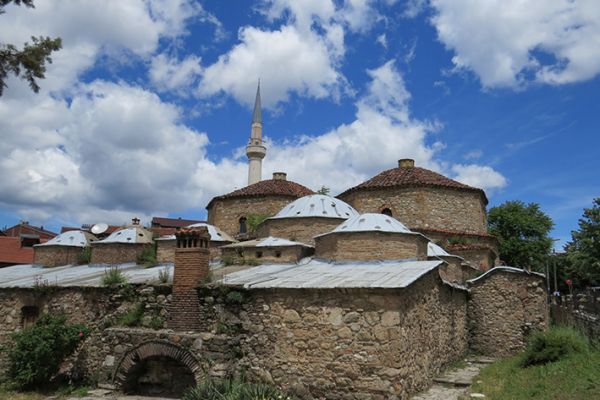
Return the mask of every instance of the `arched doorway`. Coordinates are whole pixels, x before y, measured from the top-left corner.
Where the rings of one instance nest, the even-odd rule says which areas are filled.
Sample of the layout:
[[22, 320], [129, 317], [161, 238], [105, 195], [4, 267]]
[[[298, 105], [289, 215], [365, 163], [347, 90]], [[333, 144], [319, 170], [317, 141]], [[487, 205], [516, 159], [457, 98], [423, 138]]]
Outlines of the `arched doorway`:
[[116, 385], [126, 394], [180, 398], [187, 389], [195, 386], [203, 377], [201, 366], [196, 358], [189, 351], [169, 342], [159, 341], [151, 341], [142, 344], [127, 352], [118, 365], [113, 380]]
[[384, 208], [381, 210], [381, 214], [388, 215], [386, 216], [393, 217], [393, 214], [391, 209], [389, 208]]

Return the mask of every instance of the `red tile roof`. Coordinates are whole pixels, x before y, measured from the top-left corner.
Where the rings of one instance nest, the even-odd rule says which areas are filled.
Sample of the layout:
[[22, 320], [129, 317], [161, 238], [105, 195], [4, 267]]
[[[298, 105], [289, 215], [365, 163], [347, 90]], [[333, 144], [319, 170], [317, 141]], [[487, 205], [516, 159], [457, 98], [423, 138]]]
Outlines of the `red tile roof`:
[[315, 194], [312, 190], [295, 182], [281, 179], [271, 179], [269, 180], [264, 180], [234, 191], [230, 193], [213, 198], [209, 203], [206, 208], [210, 208], [213, 202], [216, 200], [235, 198], [260, 197], [265, 196], [283, 196], [293, 198], [299, 198], [308, 195]]
[[42, 239], [50, 239], [58, 235], [51, 231], [46, 230], [42, 227], [38, 227], [31, 225], [27, 223], [21, 223], [6, 229], [5, 228], [4, 233], [8, 236], [15, 237], [19, 237], [23, 234], [31, 234], [38, 235]]
[[33, 263], [34, 253], [32, 247], [21, 247], [21, 239], [18, 237], [0, 237], [0, 264], [29, 264]]
[[423, 186], [442, 187], [462, 190], [475, 191], [482, 195], [486, 205], [488, 201], [483, 190], [469, 186], [446, 177], [433, 171], [418, 167], [399, 167], [384, 171], [364, 182], [356, 186], [345, 191], [336, 197], [340, 198], [354, 191], [367, 190], [373, 190], [392, 187], [408, 187]]
[[177, 218], [157, 217], [153, 217], [151, 224], [153, 227], [172, 228], [181, 228], [186, 227], [193, 224], [200, 223], [206, 221], [196, 220], [192, 220]]

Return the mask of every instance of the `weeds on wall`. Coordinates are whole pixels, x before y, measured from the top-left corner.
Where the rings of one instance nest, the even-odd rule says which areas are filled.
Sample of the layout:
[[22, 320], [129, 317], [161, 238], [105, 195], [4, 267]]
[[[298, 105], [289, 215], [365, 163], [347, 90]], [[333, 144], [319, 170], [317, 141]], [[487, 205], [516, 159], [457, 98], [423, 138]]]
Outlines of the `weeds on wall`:
[[138, 265], [141, 265], [147, 268], [153, 267], [157, 265], [156, 248], [155, 246], [148, 246], [143, 249], [137, 257], [136, 261]]
[[8, 357], [8, 378], [20, 389], [45, 386], [56, 374], [62, 361], [74, 352], [80, 342], [84, 340], [89, 334], [88, 328], [83, 325], [67, 323], [66, 317], [62, 315], [58, 316], [46, 314], [39, 319], [33, 326], [24, 329], [11, 335], [10, 342], [7, 346], [0, 348]]
[[106, 269], [102, 278], [102, 284], [105, 286], [118, 285], [127, 283], [127, 279], [121, 270], [116, 267], [111, 267]]
[[183, 396], [182, 400], [221, 400], [225, 399], [230, 400], [293, 400], [294, 398], [274, 386], [260, 383], [251, 383], [240, 380], [207, 380], [188, 392]]
[[248, 214], [246, 218], [246, 224], [250, 232], [252, 232], [256, 231], [257, 227], [266, 219], [270, 217], [270, 215], [260, 214]]
[[170, 283], [169, 282], [171, 278], [171, 275], [168, 268], [166, 267], [165, 267], [158, 272], [158, 277], [159, 283], [164, 284]]
[[145, 308], [143, 304], [139, 303], [134, 306], [134, 307], [124, 314], [118, 319], [117, 324], [123, 326], [131, 327], [140, 325], [144, 312]]
[[82, 249], [77, 258], [77, 263], [80, 265], [89, 264], [91, 261], [91, 246], [87, 246]]

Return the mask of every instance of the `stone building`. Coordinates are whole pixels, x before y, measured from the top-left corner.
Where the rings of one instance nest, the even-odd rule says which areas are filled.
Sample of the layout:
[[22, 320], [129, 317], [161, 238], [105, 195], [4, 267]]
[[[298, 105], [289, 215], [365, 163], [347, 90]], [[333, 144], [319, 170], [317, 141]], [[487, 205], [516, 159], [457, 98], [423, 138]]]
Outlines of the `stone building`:
[[317, 258], [343, 260], [398, 260], [403, 259], [426, 260], [428, 239], [419, 233], [412, 232], [401, 223], [392, 217], [382, 214], [368, 213], [354, 216], [343, 223], [330, 232], [315, 236], [315, 254]]
[[443, 245], [466, 242], [479, 245], [482, 263], [476, 266], [484, 270], [498, 263], [497, 250], [497, 240], [487, 233], [486, 207], [488, 200], [483, 190], [466, 185], [429, 170], [414, 166], [414, 160], [401, 159], [397, 168], [384, 171], [364, 182], [343, 192], [338, 197], [351, 205], [361, 213], [381, 213], [392, 216], [414, 231], [420, 232]]
[[154, 244], [151, 232], [139, 226], [133, 226], [115, 231], [106, 238], [92, 243], [91, 264], [118, 264], [135, 262], [140, 254], [147, 248], [151, 248]]
[[299, 198], [281, 209], [275, 216], [268, 218], [260, 224], [257, 229], [256, 236], [261, 237], [273, 236], [314, 245], [314, 237], [320, 234], [331, 231], [341, 223], [351, 217], [358, 215], [357, 211], [349, 205], [338, 199], [326, 195], [314, 194]]
[[433, 242], [429, 242], [428, 245], [427, 255], [429, 260], [440, 259], [445, 261], [446, 265], [440, 267], [440, 273], [445, 281], [461, 284], [474, 277], [480, 269], [474, 267], [463, 259], [462, 257], [449, 253]]
[[98, 240], [94, 235], [88, 232], [79, 230], [65, 232], [42, 244], [34, 245], [34, 264], [41, 265], [47, 267], [52, 267], [77, 264], [80, 262], [87, 263], [83, 253], [85, 249], [90, 247], [92, 243]]
[[221, 247], [223, 260], [229, 260], [228, 262], [240, 264], [249, 263], [255, 264], [276, 262], [293, 263], [314, 253], [314, 248], [307, 244], [275, 237], [267, 237], [226, 245]]
[[251, 228], [248, 224], [248, 217], [267, 217], [274, 216], [287, 204], [301, 197], [315, 193], [311, 190], [300, 184], [287, 180], [285, 173], [273, 173], [273, 179], [263, 180], [227, 194], [213, 198], [206, 207], [208, 212], [208, 223], [216, 226], [233, 237], [248, 234]]
[[[210, 238], [209, 245], [210, 258], [215, 259], [220, 258], [221, 254], [220, 248], [221, 246], [235, 242], [236, 240], [229, 235], [213, 225], [202, 222], [201, 222], [188, 225], [187, 228], [193, 228], [206, 227]], [[176, 239], [175, 234], [162, 237], [155, 239], [157, 251], [157, 261], [160, 263], [173, 263], [175, 257]]]

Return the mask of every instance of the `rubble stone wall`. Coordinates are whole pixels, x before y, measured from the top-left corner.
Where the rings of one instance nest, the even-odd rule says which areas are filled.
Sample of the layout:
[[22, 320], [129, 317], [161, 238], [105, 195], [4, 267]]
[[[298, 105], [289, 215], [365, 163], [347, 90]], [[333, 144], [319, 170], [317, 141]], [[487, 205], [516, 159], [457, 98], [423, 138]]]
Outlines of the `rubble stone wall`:
[[505, 356], [514, 354], [520, 351], [525, 347], [527, 337], [533, 332], [547, 329], [549, 325], [549, 310], [547, 302], [547, 293], [544, 282], [544, 278], [535, 274], [517, 273], [498, 270], [490, 272], [485, 276], [475, 281], [471, 286], [471, 294], [469, 302], [469, 314], [470, 346], [473, 351], [490, 356]]
[[315, 242], [313, 238], [318, 235], [329, 232], [345, 221], [344, 219], [336, 218], [307, 217], [301, 218], [292, 218], [270, 219], [263, 222], [259, 227], [257, 231], [257, 236], [260, 237], [274, 236], [303, 243], [314, 246]]
[[376, 190], [365, 190], [352, 192], [339, 198], [351, 205], [361, 213], [378, 213], [388, 207], [392, 212], [392, 216], [410, 228], [425, 228], [474, 233], [487, 233], [487, 225], [484, 200], [480, 193], [473, 191], [469, 191], [446, 188], [416, 187], [412, 188], [392, 188]]
[[52, 267], [68, 265], [75, 265], [78, 263], [78, 259], [83, 250], [83, 247], [65, 246], [54, 246], [49, 245], [45, 246], [34, 246], [34, 264], [41, 265], [47, 267]]
[[262, 263], [266, 262], [271, 263], [292, 263], [296, 262], [308, 254], [311, 249], [300, 246], [286, 246], [284, 247], [265, 247], [239, 248], [225, 248], [221, 249], [223, 259], [234, 264], [243, 264], [245, 261], [250, 259], [258, 263]]
[[92, 245], [91, 264], [116, 264], [136, 262], [138, 256], [145, 248], [153, 246], [153, 244], [116, 243], [93, 243]]

